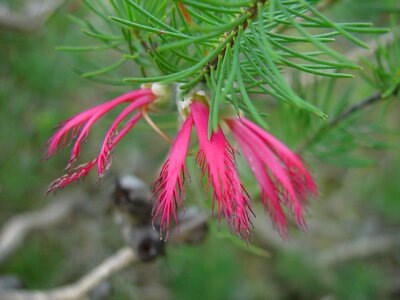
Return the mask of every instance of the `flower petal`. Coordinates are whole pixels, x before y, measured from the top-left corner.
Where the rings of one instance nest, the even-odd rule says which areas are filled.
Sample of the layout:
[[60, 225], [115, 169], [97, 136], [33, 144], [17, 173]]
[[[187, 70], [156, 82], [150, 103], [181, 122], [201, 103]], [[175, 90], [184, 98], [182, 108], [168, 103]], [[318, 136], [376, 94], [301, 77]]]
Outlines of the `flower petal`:
[[[113, 122], [106, 134], [99, 154], [98, 159], [97, 167], [99, 178], [103, 177], [105, 171], [109, 166], [111, 162], [109, 158], [112, 150], [115, 146], [115, 140], [118, 135], [118, 141], [129, 131], [125, 129], [123, 132], [118, 132], [118, 127], [121, 122], [130, 114], [139, 107], [144, 106], [152, 102], [154, 98], [150, 96], [144, 96], [139, 98], [135, 101], [128, 105], [117, 117]], [[129, 124], [129, 129], [131, 129], [142, 116], [142, 113], [137, 113], [130, 122], [126, 123]]]
[[[47, 159], [51, 156], [55, 154], [59, 148], [63, 148], [68, 141], [74, 139], [77, 135], [83, 125], [94, 116], [97, 115], [93, 122], [112, 109], [121, 103], [134, 101], [137, 98], [145, 95], [155, 97], [150, 89], [146, 88], [147, 89], [142, 88], [142, 89], [135, 90], [122, 95], [108, 102], [98, 105], [78, 114], [71, 118], [61, 123], [58, 130], [56, 132], [49, 140], [47, 144], [48, 148], [47, 152], [44, 158]], [[79, 152], [79, 144], [73, 153], [74, 156], [77, 156]], [[86, 134], [91, 125], [83, 131]]]
[[290, 171], [292, 177], [297, 189], [298, 194], [303, 198], [306, 198], [307, 193], [311, 193], [311, 195], [316, 197], [318, 193], [316, 186], [312, 177], [305, 167], [301, 160], [301, 158], [294, 153], [275, 137], [245, 118], [242, 118], [244, 124], [259, 136], [272, 150], [288, 167]]
[[76, 181], [82, 177], [86, 176], [93, 167], [97, 162], [97, 159], [94, 159], [94, 160], [76, 167], [70, 172], [57, 179], [50, 184], [47, 191], [47, 194], [56, 190], [62, 189], [63, 188], [72, 182]]
[[140, 119], [143, 113], [138, 112], [129, 119], [119, 133], [115, 134], [118, 126], [126, 117], [136, 109], [150, 103], [155, 100], [156, 96], [152, 94], [151, 89], [141, 89], [120, 96], [109, 102], [97, 106], [77, 115], [69, 121], [50, 139], [51, 143], [49, 147], [53, 149], [58, 140], [64, 136], [64, 139], [70, 130], [76, 131], [78, 126], [85, 124], [78, 137], [73, 148], [71, 158], [67, 167], [68, 169], [79, 154], [80, 145], [83, 139], [87, 134], [90, 128], [96, 120], [120, 103], [134, 101], [126, 107], [114, 121], [107, 133], [98, 157], [90, 162], [79, 166], [73, 169], [63, 176], [51, 183], [48, 189], [48, 193], [55, 190], [62, 188], [74, 181], [78, 180], [82, 177], [86, 176], [96, 163], [97, 165], [100, 178], [110, 163], [109, 156], [111, 152], [117, 144]]
[[238, 143], [251, 169], [255, 176], [258, 183], [261, 188], [261, 198], [271, 217], [273, 224], [277, 226], [278, 231], [283, 237], [287, 237], [287, 223], [285, 215], [280, 202], [279, 193], [279, 189], [275, 186], [270, 177], [270, 176], [265, 168], [262, 160], [257, 153], [242, 137], [240, 133], [243, 125], [240, 120], [228, 120], [227, 123], [232, 131], [233, 136]]
[[286, 205], [292, 210], [295, 216], [298, 226], [305, 227], [303, 202], [305, 199], [305, 194], [302, 192], [308, 189], [304, 184], [298, 190], [298, 175], [294, 176], [290, 169], [291, 165], [286, 165], [287, 160], [280, 160], [280, 156], [275, 156], [269, 146], [262, 137], [255, 132], [250, 127], [246, 126], [240, 121], [228, 121], [228, 123], [237, 127], [233, 129], [237, 137], [253, 149], [253, 153], [264, 163], [271, 173], [273, 180], [273, 184], [279, 192], [284, 203]]
[[[93, 167], [98, 164], [100, 159], [104, 159], [100, 156], [89, 162], [76, 167], [74, 169], [51, 183], [48, 188], [47, 194], [53, 191], [61, 189], [73, 182], [78, 180], [82, 177], [86, 176]], [[142, 112], [138, 112], [130, 118], [121, 130], [119, 134], [114, 138], [109, 146], [110, 153], [115, 147], [124, 135], [126, 135], [133, 126], [139, 121], [142, 116]]]
[[190, 114], [186, 119], [173, 144], [168, 158], [164, 164], [158, 178], [153, 185], [153, 191], [156, 196], [153, 212], [153, 223], [161, 213], [159, 222], [160, 224], [160, 234], [164, 232], [168, 235], [172, 214], [176, 223], [178, 222], [176, 210], [178, 204], [183, 208], [182, 195], [184, 191], [184, 183], [186, 168], [185, 164], [187, 151], [189, 143], [193, 123], [193, 119]]
[[208, 173], [208, 182], [213, 186], [213, 208], [216, 199], [218, 207], [218, 218], [220, 219], [222, 212], [229, 225], [233, 227], [237, 233], [246, 239], [250, 232], [249, 227], [250, 219], [248, 214], [249, 208], [249, 200], [245, 191], [240, 183], [236, 168], [234, 150], [225, 136], [220, 126], [217, 131], [213, 133], [210, 139], [208, 139], [208, 123], [209, 111], [205, 104], [195, 100], [190, 106], [200, 145], [200, 149], [197, 158], [198, 165], [202, 168], [203, 174]]

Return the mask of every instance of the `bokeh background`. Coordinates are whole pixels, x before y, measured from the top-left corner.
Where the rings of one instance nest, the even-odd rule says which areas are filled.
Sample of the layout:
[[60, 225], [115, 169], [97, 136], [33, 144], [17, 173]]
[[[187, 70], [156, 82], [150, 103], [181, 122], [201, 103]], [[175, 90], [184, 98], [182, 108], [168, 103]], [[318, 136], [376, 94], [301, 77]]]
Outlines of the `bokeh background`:
[[[150, 264], [138, 263], [111, 278], [91, 299], [361, 299], [400, 299], [400, 158], [398, 151], [400, 121], [399, 104], [395, 99], [366, 109], [359, 129], [365, 128], [364, 135], [375, 138], [372, 147], [364, 147], [366, 139], [351, 138], [343, 143], [352, 144], [345, 155], [341, 152], [329, 153], [330, 144], [320, 151], [305, 151], [304, 157], [312, 169], [320, 190], [320, 199], [311, 202], [308, 211], [308, 231], [302, 232], [293, 228], [287, 241], [282, 240], [274, 231], [260, 204], [256, 204], [254, 247], [248, 247], [211, 223], [207, 240], [200, 244], [168, 247], [165, 256]], [[75, 281], [124, 245], [119, 228], [114, 224], [109, 205], [110, 191], [117, 177], [123, 174], [134, 174], [150, 184], [156, 175], [169, 147], [144, 122], [138, 125], [113, 154], [113, 167], [98, 187], [93, 173], [77, 185], [73, 184], [56, 195], [45, 196], [48, 183], [60, 176], [67, 158], [68, 149], [49, 161], [41, 161], [47, 140], [57, 123], [88, 107], [127, 91], [130, 87], [105, 85], [79, 77], [73, 68], [90, 65], [90, 52], [67, 53], [54, 50], [58, 45], [85, 45], [88, 40], [67, 16], [74, 15], [89, 19], [95, 18], [79, 0], [65, 2], [48, 16], [44, 24], [32, 23], [26, 28], [16, 28], [14, 24], [0, 23], [0, 226], [20, 214], [40, 209], [62, 197], [67, 198], [84, 192], [85, 199], [72, 214], [56, 224], [30, 232], [19, 248], [0, 264], [0, 283], [14, 277], [24, 289], [49, 289]], [[374, 1], [335, 1], [327, 13], [336, 21], [371, 21], [383, 26], [389, 26], [389, 15], [384, 7], [397, 5], [397, 1], [379, 1], [381, 6], [373, 6]], [[349, 103], [358, 102], [375, 91], [359, 77], [353, 80], [341, 81], [331, 91], [330, 99], [347, 97]], [[113, 119], [108, 115], [95, 130], [86, 145], [82, 161], [88, 160], [97, 153], [101, 135]], [[295, 148], [300, 143], [302, 128], [298, 125], [275, 129], [279, 137]], [[27, 6], [42, 2], [1, 0], [0, 4], [20, 15], [27, 15]], [[199, 175], [194, 175], [188, 193], [188, 203], [194, 206], [207, 197], [196, 184]], [[157, 120], [172, 136], [176, 123], [172, 113]], [[257, 191], [254, 181], [245, 169], [243, 177], [250, 192]], [[347, 43], [341, 40], [336, 45], [340, 51], [352, 51]], [[280, 111], [270, 119], [277, 124], [287, 111]], [[313, 93], [316, 88], [311, 83], [308, 89], [301, 87], [303, 93]], [[101, 59], [112, 61], [112, 53], [104, 52]]]

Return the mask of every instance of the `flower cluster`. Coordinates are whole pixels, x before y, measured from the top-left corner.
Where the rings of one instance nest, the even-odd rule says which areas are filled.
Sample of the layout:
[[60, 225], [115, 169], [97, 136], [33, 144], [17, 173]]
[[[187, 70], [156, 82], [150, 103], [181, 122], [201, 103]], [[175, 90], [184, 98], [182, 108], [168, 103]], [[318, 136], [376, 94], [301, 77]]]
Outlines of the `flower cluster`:
[[[122, 95], [108, 102], [96, 106], [78, 114], [71, 118], [59, 124], [59, 128], [53, 136], [49, 139], [47, 151], [44, 158], [47, 159], [56, 153], [60, 148], [64, 148], [69, 141], [75, 140], [72, 148], [70, 158], [65, 169], [69, 172], [49, 185], [48, 192], [62, 188], [74, 181], [88, 174], [91, 169], [97, 165], [97, 169], [99, 178], [103, 177], [105, 172], [111, 164], [110, 154], [118, 143], [132, 128], [143, 116], [143, 115], [149, 107], [158, 97], [160, 86], [155, 86], [155, 88], [142, 88]], [[106, 134], [101, 147], [99, 155], [93, 160], [87, 163], [73, 167], [79, 156], [82, 142], [86, 140], [90, 130], [94, 124], [98, 120], [111, 110], [124, 103], [129, 103], [117, 117], [113, 122]], [[119, 129], [120, 125], [125, 119], [126, 123]]]
[[[153, 211], [154, 220], [159, 221], [161, 234], [168, 233], [172, 219], [177, 222], [177, 210], [183, 206], [184, 182], [187, 175], [186, 162], [193, 126], [195, 129], [199, 146], [196, 157], [196, 161], [202, 172], [203, 176], [207, 176], [208, 182], [207, 187], [212, 187], [212, 208], [216, 207], [218, 218], [224, 217], [231, 229], [246, 240], [251, 236], [251, 199], [240, 181], [236, 164], [236, 152], [220, 126], [208, 137], [209, 110], [206, 96], [194, 93], [184, 108], [184, 121], [173, 143], [167, 159], [162, 168], [159, 176], [153, 185], [155, 200]], [[125, 94], [110, 101], [87, 110], [62, 123], [59, 129], [49, 141], [46, 157], [51, 156], [70, 139], [75, 139], [67, 169], [69, 173], [53, 182], [49, 187], [49, 191], [63, 187], [85, 175], [96, 165], [100, 178], [111, 163], [110, 154], [117, 144], [138, 121], [146, 110], [163, 97], [164, 92], [159, 93], [160, 85], [154, 85], [150, 88], [144, 88]], [[235, 115], [222, 118], [220, 124], [225, 123], [248, 163], [261, 189], [261, 198], [280, 234], [285, 236], [287, 231], [287, 221], [285, 208], [294, 214], [297, 225], [304, 228], [304, 203], [309, 195], [316, 196], [317, 190], [312, 178], [299, 157], [273, 136], [244, 117]], [[92, 125], [105, 114], [122, 103], [129, 103], [114, 121], [106, 134], [99, 154], [93, 161], [71, 169], [79, 155], [81, 143], [87, 136]], [[120, 123], [127, 119], [125, 125], [119, 130]]]

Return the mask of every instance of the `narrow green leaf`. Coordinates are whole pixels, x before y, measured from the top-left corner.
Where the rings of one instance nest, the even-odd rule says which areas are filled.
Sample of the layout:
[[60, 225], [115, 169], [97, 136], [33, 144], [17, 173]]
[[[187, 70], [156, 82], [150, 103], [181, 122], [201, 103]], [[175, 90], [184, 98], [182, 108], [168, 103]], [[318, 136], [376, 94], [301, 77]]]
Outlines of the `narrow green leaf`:
[[220, 102], [222, 101], [221, 96], [222, 86], [225, 80], [226, 70], [228, 67], [227, 65], [229, 64], [231, 52], [231, 45], [228, 43], [223, 54], [223, 58], [222, 62], [218, 65], [219, 73], [217, 73], [217, 85], [214, 91], [213, 96], [211, 100], [209, 120], [209, 126], [208, 131], [209, 137], [211, 137], [211, 133], [217, 131], [219, 124], [218, 119]]
[[345, 57], [337, 52], [333, 50], [317, 40], [313, 38], [311, 34], [306, 30], [302, 27], [304, 23], [299, 23], [290, 16], [290, 15], [284, 6], [278, 1], [274, 0], [281, 9], [283, 13], [292, 26], [301, 34], [305, 37], [307, 37], [310, 41], [312, 43], [317, 47], [333, 57], [339, 61], [350, 65], [354, 68], [359, 68], [359, 66], [351, 62]]
[[171, 32], [173, 32], [179, 35], [180, 36], [188, 37], [187, 35], [183, 34], [174, 28], [164, 23], [158, 19], [158, 18], [147, 11], [145, 9], [135, 2], [131, 0], [123, 0], [126, 2], [140, 13], [147, 17], [150, 20], [155, 24], [156, 24], [165, 30]]
[[265, 129], [269, 128], [267, 124], [264, 120], [260, 115], [251, 100], [248, 95], [242, 79], [241, 72], [242, 71], [238, 68], [236, 73], [238, 86], [241, 94], [244, 101], [244, 103], [253, 117], [257, 122], [257, 123]]
[[126, 82], [135, 82], [139, 83], [154, 82], [177, 82], [182, 79], [187, 79], [188, 76], [191, 76], [202, 69], [209, 62], [218, 55], [221, 50], [229, 43], [233, 36], [233, 33], [232, 33], [208, 55], [198, 63], [189, 68], [176, 73], [162, 76], [139, 78], [138, 77], [124, 78], [123, 80]]
[[122, 40], [125, 38], [121, 36], [112, 36], [96, 33], [88, 31], [84, 29], [80, 30], [85, 34], [91, 37], [92, 37], [106, 41], [118, 40]]
[[239, 113], [238, 104], [237, 104], [235, 92], [233, 90], [233, 84], [235, 77], [236, 72], [238, 71], [238, 67], [240, 63], [240, 56], [239, 58], [240, 52], [240, 45], [242, 41], [243, 31], [243, 26], [239, 26], [239, 29], [237, 35], [234, 39], [233, 44], [234, 42], [234, 51], [233, 53], [231, 67], [228, 64], [228, 77], [226, 82], [225, 87], [220, 96], [223, 100], [228, 94], [232, 94], [231, 95], [236, 112]]
[[55, 50], [60, 51], [82, 52], [92, 51], [103, 50], [113, 48], [117, 46], [122, 44], [124, 42], [114, 42], [116, 43], [105, 44], [107, 45], [89, 46], [61, 46], [55, 47]]
[[297, 0], [301, 3], [315, 15], [335, 29], [350, 40], [351, 41], [360, 46], [364, 48], [369, 49], [369, 45], [368, 45], [359, 39], [349, 33], [341, 27], [337, 25], [326, 17], [326, 16], [322, 14], [316, 9], [304, 0]]
[[[184, 0], [180, 0], [181, 3], [189, 5], [198, 8], [202, 10], [213, 11], [223, 13], [228, 13], [235, 14], [242, 13], [242, 9], [230, 8], [228, 3], [225, 2], [223, 6], [221, 5], [212, 5], [205, 3], [200, 2], [198, 1]], [[228, 5], [225, 5], [225, 3], [228, 4]]]
[[350, 74], [335, 72], [330, 72], [322, 71], [318, 70], [318, 65], [315, 65], [315, 70], [314, 68], [306, 67], [301, 64], [295, 63], [288, 60], [282, 57], [280, 57], [280, 61], [290, 67], [309, 73], [316, 75], [337, 78], [354, 78], [354, 75]]
[[92, 77], [106, 73], [111, 71], [117, 68], [121, 65], [127, 60], [124, 59], [122, 59], [118, 61], [111, 65], [94, 71], [88, 72], [81, 74], [81, 77], [88, 78], [88, 77]]
[[162, 45], [156, 49], [161, 52], [167, 50], [174, 49], [172, 48], [182, 47], [191, 44], [196, 43], [218, 37], [222, 34], [241, 24], [247, 19], [248, 19], [250, 15], [249, 14], [245, 14], [238, 18], [234, 21], [228, 24], [225, 24], [219, 27], [213, 32], [209, 34], [198, 36], [175, 42], [163, 45]]
[[173, 37], [182, 38], [187, 38], [187, 36], [181, 33], [172, 32], [148, 26], [134, 22], [116, 17], [112, 16], [108, 18], [117, 23], [125, 25], [129, 27], [131, 27], [150, 32], [155, 33], [162, 35], [168, 35]]

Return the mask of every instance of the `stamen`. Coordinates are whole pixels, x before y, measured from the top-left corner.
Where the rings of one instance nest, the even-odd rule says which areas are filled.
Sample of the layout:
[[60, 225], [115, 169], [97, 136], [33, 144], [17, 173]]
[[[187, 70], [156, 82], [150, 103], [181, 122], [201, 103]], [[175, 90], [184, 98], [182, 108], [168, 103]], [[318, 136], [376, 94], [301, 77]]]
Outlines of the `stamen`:
[[173, 144], [173, 143], [172, 139], [167, 136], [159, 127], [155, 124], [147, 113], [147, 111], [144, 107], [142, 110], [143, 117], [144, 119], [153, 130], [158, 134], [166, 141], [171, 145]]

